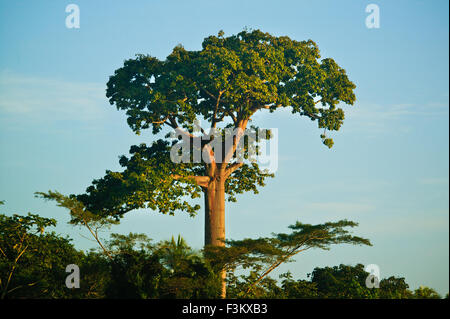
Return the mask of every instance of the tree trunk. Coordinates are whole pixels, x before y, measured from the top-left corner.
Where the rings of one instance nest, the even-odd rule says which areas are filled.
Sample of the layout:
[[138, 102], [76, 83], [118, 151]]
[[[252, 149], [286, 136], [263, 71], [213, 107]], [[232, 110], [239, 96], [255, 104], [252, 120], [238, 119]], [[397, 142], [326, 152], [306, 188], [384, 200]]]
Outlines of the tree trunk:
[[[205, 245], [221, 246], [225, 246], [225, 176], [222, 174], [218, 174], [209, 184], [205, 191]], [[221, 294], [221, 298], [226, 298], [226, 273], [223, 269], [221, 273], [222, 281]]]
[[[248, 119], [242, 119], [236, 127], [238, 129], [235, 136], [234, 134], [232, 143], [228, 144], [225, 140], [222, 145], [224, 151], [218, 164], [215, 160], [215, 155], [213, 149], [209, 148], [210, 155], [213, 161], [212, 165], [207, 165], [206, 169], [209, 177], [208, 186], [204, 188], [205, 198], [205, 246], [209, 245], [223, 247], [225, 246], [225, 182], [231, 172], [228, 165], [245, 130]], [[226, 298], [226, 272], [224, 268], [221, 272], [222, 283], [221, 281], [221, 298]]]

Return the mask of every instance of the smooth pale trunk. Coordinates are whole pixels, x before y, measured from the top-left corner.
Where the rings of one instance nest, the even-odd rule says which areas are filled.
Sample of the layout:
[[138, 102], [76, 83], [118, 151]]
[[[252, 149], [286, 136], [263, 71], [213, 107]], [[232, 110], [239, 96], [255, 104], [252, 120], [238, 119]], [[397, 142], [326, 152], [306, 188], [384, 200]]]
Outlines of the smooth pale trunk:
[[[205, 245], [221, 246], [225, 246], [225, 177], [218, 175], [214, 181], [210, 183], [208, 187], [205, 191]], [[221, 272], [222, 280], [221, 297], [226, 298], [226, 284], [225, 280], [226, 276], [226, 271]]]
[[[224, 247], [225, 245], [225, 182], [228, 176], [222, 168], [227, 166], [226, 163], [218, 166], [214, 174], [214, 178], [209, 182], [208, 186], [205, 190], [205, 245], [219, 246]], [[244, 120], [239, 125], [238, 135], [237, 133], [236, 138], [233, 144], [237, 145], [239, 142], [246, 127], [248, 120]], [[221, 293], [222, 298], [226, 298], [226, 272], [224, 269], [221, 273], [222, 280]], [[228, 163], [229, 158], [221, 162]], [[228, 151], [223, 154], [229, 154]]]

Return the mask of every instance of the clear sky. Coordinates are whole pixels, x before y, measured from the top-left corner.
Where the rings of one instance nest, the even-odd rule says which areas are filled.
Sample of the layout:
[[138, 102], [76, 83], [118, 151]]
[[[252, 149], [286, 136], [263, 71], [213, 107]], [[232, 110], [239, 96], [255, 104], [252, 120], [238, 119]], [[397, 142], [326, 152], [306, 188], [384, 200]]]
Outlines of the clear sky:
[[[323, 57], [331, 57], [346, 70], [351, 80], [357, 85], [355, 106], [345, 107], [346, 119], [343, 128], [332, 134], [336, 145], [330, 150], [322, 144], [315, 123], [287, 112], [256, 115], [254, 123], [262, 127], [279, 129], [279, 169], [259, 195], [247, 194], [239, 196], [237, 203], [226, 204], [226, 237], [236, 239], [269, 235], [273, 232], [283, 232], [297, 220], [307, 223], [322, 223], [346, 218], [361, 223], [354, 233], [372, 240], [373, 247], [338, 246], [329, 251], [308, 251], [282, 269], [302, 278], [315, 267], [358, 263], [379, 265], [382, 277], [403, 275], [412, 288], [427, 284], [443, 295], [449, 291], [449, 90], [449, 37], [448, 1], [333, 1], [210, 1], [167, 1], [157, 0], [111, 1], [101, 0], [43, 1], [0, 1], [0, 200], [7, 201], [0, 211], [8, 214], [32, 212], [58, 219], [57, 232], [69, 235], [80, 250], [96, 246], [84, 237], [88, 233], [66, 224], [69, 218], [65, 210], [33, 197], [35, 191], [57, 190], [65, 194], [83, 192], [93, 179], [101, 177], [106, 169], [119, 170], [118, 155], [127, 154], [131, 145], [155, 140], [149, 132], [137, 136], [127, 127], [125, 115], [109, 105], [105, 96], [107, 78], [128, 59], [140, 52], [164, 59], [179, 42], [188, 49], [200, 49], [203, 38], [224, 29], [226, 35], [234, 34], [247, 27], [300, 40], [312, 39], [318, 44]], [[193, 219], [182, 213], [173, 217], [144, 210], [129, 213], [111, 232], [141, 232], [158, 241], [181, 233], [193, 248], [201, 248], [203, 243], [203, 212]], [[76, 3], [80, 9], [80, 29], [69, 29], [65, 27], [66, 5]], [[365, 6], [376, 3], [380, 10], [380, 29], [367, 29]]]

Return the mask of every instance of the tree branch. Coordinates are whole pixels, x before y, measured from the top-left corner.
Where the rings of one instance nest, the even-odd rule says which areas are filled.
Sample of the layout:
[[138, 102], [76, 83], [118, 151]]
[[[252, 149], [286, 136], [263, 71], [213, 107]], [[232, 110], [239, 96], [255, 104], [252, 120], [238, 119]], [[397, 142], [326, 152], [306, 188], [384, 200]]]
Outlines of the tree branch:
[[[192, 141], [193, 141], [196, 139], [202, 139], [202, 137], [195, 136], [182, 128], [181, 128], [173, 117], [169, 116], [170, 126], [177, 132], [181, 135], [183, 135], [187, 137]], [[200, 129], [204, 136], [205, 136], [205, 131], [200, 126]]]
[[94, 233], [84, 217], [85, 216], [82, 216], [82, 220], [85, 225], [90, 232], [93, 236], [97, 242], [103, 250], [110, 260], [112, 260], [113, 259], [108, 250], [104, 247], [99, 238], [96, 229], [95, 233]]
[[224, 91], [219, 91], [219, 94], [217, 99], [215, 100], [217, 101], [213, 115], [211, 123], [211, 128], [215, 128], [216, 126], [217, 121], [216, 117], [220, 101], [221, 95], [222, 95]]
[[216, 97], [206, 89], [201, 87], [200, 89], [201, 89], [211, 97], [215, 100], [217, 100], [217, 97]]
[[278, 260], [273, 263], [259, 276], [255, 282], [253, 282], [246, 292], [247, 295], [255, 285], [281, 264], [287, 260], [295, 255], [308, 249], [312, 247], [310, 246], [306, 246], [305, 248], [301, 249], [300, 248], [305, 245], [310, 241], [316, 239], [325, 239], [325, 237], [310, 237], [298, 244], [284, 255], [279, 258]]
[[240, 140], [245, 133], [245, 131], [248, 121], [248, 119], [241, 119], [237, 124], [235, 129], [237, 129], [236, 135], [233, 134], [232, 139], [233, 137], [233, 142], [231, 146], [226, 150], [225, 151], [224, 163], [229, 163], [235, 152], [240, 141]]
[[244, 163], [242, 162], [237, 162], [229, 165], [226, 170], [225, 175], [227, 177], [233, 173], [236, 170], [242, 166], [243, 166]]
[[235, 125], [236, 128], [237, 125], [237, 121], [238, 123], [236, 116], [232, 113], [234, 112], [231, 112], [227, 114], [232, 118], [232, 119]]
[[278, 108], [282, 106], [282, 104], [275, 104], [277, 105], [269, 104], [265, 104], [263, 105], [258, 105], [254, 107], [251, 109], [251, 113], [254, 114], [257, 110], [261, 109], [265, 109]]
[[182, 179], [185, 178], [189, 179], [193, 179], [197, 184], [198, 185], [202, 187], [208, 187], [208, 185], [210, 181], [210, 177], [208, 176], [185, 176], [174, 174], [170, 176], [176, 180]]
[[170, 115], [166, 116], [163, 120], [159, 121], [155, 121], [151, 123], [153, 124], [161, 124], [165, 123], [163, 124], [169, 124], [165, 121], [171, 116]]

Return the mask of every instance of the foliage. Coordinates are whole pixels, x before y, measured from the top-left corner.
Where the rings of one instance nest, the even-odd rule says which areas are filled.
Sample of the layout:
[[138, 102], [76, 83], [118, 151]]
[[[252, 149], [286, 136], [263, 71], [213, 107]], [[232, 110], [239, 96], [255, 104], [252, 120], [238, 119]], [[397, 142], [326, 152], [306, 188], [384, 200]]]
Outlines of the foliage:
[[188, 128], [198, 116], [202, 116], [210, 122], [232, 116], [247, 118], [259, 109], [267, 107], [272, 111], [280, 107], [291, 106], [294, 113], [317, 120], [321, 129], [338, 130], [343, 120], [343, 111], [335, 106], [341, 101], [352, 105], [355, 100], [354, 89], [355, 85], [349, 81], [344, 70], [337, 65], [333, 59], [328, 58], [320, 60], [319, 49], [313, 41], [296, 41], [286, 37], [276, 37], [258, 30], [244, 32], [225, 38], [222, 33], [217, 36], [210, 36], [204, 39], [201, 51], [189, 51], [180, 46], [176, 46], [164, 62], [147, 55], [137, 55], [136, 59], [127, 60], [122, 68], [118, 69], [107, 83], [107, 96], [111, 104], [116, 105], [117, 109], [126, 111], [128, 124], [136, 132], [151, 127], [154, 133], [159, 132], [170, 116], [182, 126]]
[[179, 236], [177, 240], [165, 241], [152, 245], [144, 234], [131, 234], [127, 236], [116, 234], [112, 235], [113, 239], [109, 243], [109, 249], [113, 252], [114, 256], [111, 262], [111, 280], [105, 295], [110, 298], [156, 298], [207, 298], [216, 297], [218, 293], [218, 284], [217, 277], [199, 254], [194, 251], [185, 243], [183, 238]]
[[[170, 240], [153, 243], [146, 235], [130, 233], [129, 235], [113, 234], [105, 246], [111, 254], [111, 259], [102, 252], [91, 251], [87, 253], [75, 249], [69, 239], [59, 236], [53, 232], [47, 232], [46, 228], [55, 225], [55, 221], [32, 214], [25, 216], [16, 215], [10, 216], [0, 215], [0, 274], [3, 298], [191, 298], [218, 298], [220, 294], [220, 278], [217, 259], [211, 260], [209, 250], [197, 251], [190, 248], [181, 236]], [[404, 278], [391, 277], [381, 280], [379, 289], [370, 289], [365, 287], [365, 279], [369, 275], [361, 264], [353, 266], [341, 265], [333, 267], [315, 268], [309, 276], [310, 280], [300, 279], [294, 280], [290, 272], [280, 275], [281, 282], [268, 276], [261, 277], [262, 266], [267, 265], [282, 251], [284, 246], [280, 244], [273, 245], [277, 241], [284, 242], [288, 239], [294, 242], [299, 235], [295, 232], [306, 234], [306, 229], [318, 229], [310, 226], [296, 223], [291, 234], [274, 234], [270, 242], [267, 237], [259, 240], [230, 241], [218, 260], [225, 261], [235, 260], [230, 265], [246, 266], [250, 271], [239, 276], [230, 267], [227, 281], [229, 298], [287, 298], [291, 299], [304, 298], [354, 298], [358, 299], [373, 298], [441, 298], [434, 290], [428, 287], [421, 287], [413, 292], [409, 290]], [[73, 263], [80, 266], [80, 289], [70, 289], [65, 286], [65, 266]], [[317, 243], [313, 246], [325, 249], [332, 243], [336, 243], [336, 237], [325, 245]], [[337, 237], [349, 235], [341, 232], [332, 232], [332, 228], [327, 231]], [[251, 248], [244, 253], [244, 243], [248, 243]]]
[[35, 197], [56, 201], [58, 206], [68, 209], [71, 217], [70, 224], [77, 225], [82, 225], [86, 227], [109, 258], [112, 258], [110, 253], [104, 246], [99, 237], [99, 231], [106, 228], [107, 229], [113, 225], [118, 223], [118, 221], [109, 217], [103, 217], [97, 214], [94, 214], [87, 210], [84, 204], [73, 195], [69, 196], [66, 196], [56, 191], [48, 191], [47, 193], [41, 192], [36, 192]]
[[316, 283], [304, 280], [294, 280], [291, 273], [289, 272], [280, 275], [280, 278], [284, 278], [282, 281], [282, 288], [283, 294], [285, 298], [294, 299], [313, 299], [318, 298], [318, 289]]
[[377, 289], [367, 289], [365, 283], [366, 279], [369, 274], [364, 269], [364, 265], [358, 264], [354, 267], [340, 264], [339, 266], [320, 268], [315, 268], [313, 272], [310, 274], [311, 278], [311, 282], [316, 284], [319, 298], [346, 299], [350, 298], [353, 299], [372, 299], [377, 297]]
[[305, 224], [298, 222], [288, 227], [293, 231], [289, 234], [283, 233], [275, 234], [271, 237], [254, 239], [232, 240], [226, 240], [227, 247], [208, 246], [204, 248], [205, 255], [217, 269], [224, 269], [230, 272], [234, 272], [238, 266], [244, 269], [251, 268], [251, 275], [254, 276], [254, 280], [250, 281], [246, 291], [242, 293], [244, 297], [257, 283], [263, 279], [271, 272], [283, 263], [292, 261], [292, 257], [301, 252], [314, 248], [329, 250], [331, 245], [338, 244], [371, 245], [370, 240], [355, 236], [352, 236], [346, 228], [358, 226], [356, 222], [344, 220], [336, 222], [331, 222], [315, 225]]
[[409, 285], [406, 283], [405, 278], [399, 278], [393, 276], [380, 280], [379, 298], [384, 299], [401, 299], [412, 298], [412, 293], [409, 289]]
[[417, 299], [439, 299], [443, 298], [433, 289], [425, 286], [420, 286], [419, 288], [414, 291], [414, 295], [413, 297]]
[[[288, 227], [293, 231], [256, 239], [228, 240], [225, 248], [206, 246], [202, 251], [193, 250], [180, 235], [175, 239], [154, 243], [144, 234], [113, 234], [99, 252], [94, 251], [86, 252], [76, 250], [69, 240], [45, 229], [56, 225], [56, 220], [29, 213], [25, 216], [15, 214], [11, 216], [0, 214], [0, 286], [2, 298], [187, 298], [219, 298], [221, 291], [221, 270], [225, 267], [228, 271], [227, 286], [229, 298], [284, 298], [293, 299], [304, 298], [407, 299], [437, 299], [442, 297], [431, 288], [422, 286], [414, 291], [410, 290], [405, 278], [389, 277], [381, 280], [379, 289], [365, 288], [365, 281], [368, 275], [362, 264], [315, 268], [307, 280], [301, 279], [294, 280], [290, 271], [280, 275], [281, 282], [268, 276], [268, 269], [273, 269], [281, 263], [290, 261], [296, 253], [312, 248], [329, 249], [332, 244], [348, 243], [371, 245], [367, 239], [351, 236], [346, 228], [358, 225], [350, 221], [331, 222], [315, 225], [296, 223]], [[70, 289], [65, 286], [66, 273], [65, 269], [68, 264], [80, 265], [80, 289]], [[63, 207], [73, 207], [64, 196], [53, 193]], [[74, 217], [84, 216], [85, 209], [71, 211]], [[247, 274], [236, 275], [237, 267], [248, 270]], [[104, 254], [105, 248], [110, 254]]]
[[174, 179], [172, 175], [187, 176], [197, 169], [193, 164], [173, 163], [170, 158], [170, 142], [159, 140], [148, 147], [144, 144], [130, 147], [131, 158], [127, 159], [124, 155], [120, 160], [120, 165], [126, 169], [122, 172], [107, 171], [105, 177], [93, 181], [93, 185], [87, 188], [87, 192], [76, 197], [80, 201], [86, 204], [87, 208], [100, 216], [106, 217], [110, 215], [118, 218], [128, 211], [139, 208], [149, 208], [154, 210], [158, 209], [163, 214], [172, 214], [177, 210], [185, 211], [192, 215], [199, 209], [200, 205], [192, 205], [186, 200], [181, 198], [187, 197], [194, 199], [200, 197], [201, 188], [188, 179]]
[[60, 237], [53, 232], [46, 232], [45, 228], [56, 225], [56, 220], [41, 217], [35, 214], [28, 213], [27, 217], [15, 214], [11, 216], [0, 214], [0, 278], [1, 298], [64, 298], [73, 296], [66, 288], [64, 282], [66, 276], [65, 269], [68, 264], [79, 263], [83, 254], [75, 250], [69, 239]]

